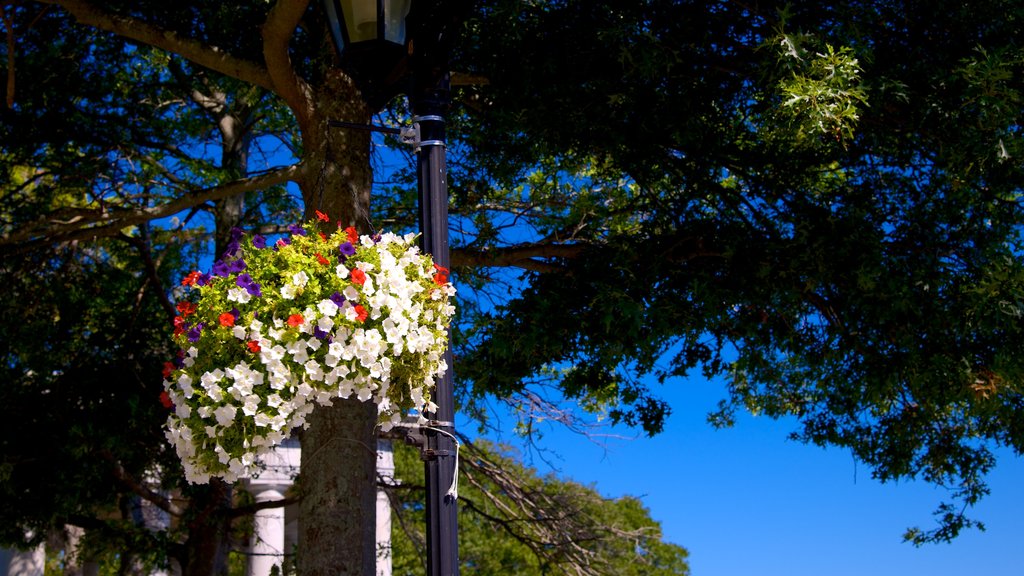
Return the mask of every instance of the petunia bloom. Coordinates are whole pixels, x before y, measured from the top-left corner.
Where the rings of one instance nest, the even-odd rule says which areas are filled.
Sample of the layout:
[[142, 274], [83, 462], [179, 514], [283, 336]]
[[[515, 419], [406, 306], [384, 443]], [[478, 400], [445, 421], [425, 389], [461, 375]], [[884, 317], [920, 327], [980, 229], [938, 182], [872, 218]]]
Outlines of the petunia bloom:
[[230, 327], [234, 326], [236, 318], [231, 312], [226, 312], [219, 315], [218, 319], [221, 326], [226, 327]]
[[350, 226], [344, 230], [346, 234], [348, 241], [353, 244], [357, 242], [359, 237], [358, 233], [354, 227]]
[[255, 234], [252, 239], [252, 244], [255, 248], [262, 249], [266, 247], [266, 238], [259, 234]]
[[363, 322], [367, 319], [368, 315], [368, 311], [361, 305], [356, 305], [354, 308], [359, 322]]
[[250, 352], [258, 353], [262, 350], [258, 341], [255, 340], [247, 342], [247, 346]]
[[304, 323], [305, 319], [301, 314], [294, 314], [288, 317], [287, 322], [291, 327], [296, 327]]
[[183, 286], [195, 286], [197, 282], [201, 275], [200, 271], [192, 271], [186, 276], [182, 279], [181, 284]]
[[318, 261], [321, 265], [330, 265], [330, 261], [328, 260], [323, 256], [319, 253], [316, 253], [315, 255]]
[[336, 291], [329, 296], [329, 299], [333, 302], [340, 308], [346, 300], [340, 293]]
[[186, 301], [182, 301], [177, 304], [176, 309], [184, 318], [196, 312], [197, 307], [194, 303]]
[[184, 333], [187, 328], [187, 324], [182, 316], [176, 316], [173, 321], [174, 329], [174, 336], [178, 336]]
[[227, 263], [222, 260], [218, 260], [218, 261], [214, 263], [211, 269], [213, 276], [223, 277], [227, 277], [231, 271]]
[[326, 214], [318, 210], [315, 210], [315, 214], [317, 218], [321, 221], [325, 222], [329, 222], [330, 220], [329, 216]]
[[352, 282], [358, 285], [362, 285], [365, 283], [366, 279], [365, 273], [360, 269], [356, 268], [351, 270], [350, 275]]

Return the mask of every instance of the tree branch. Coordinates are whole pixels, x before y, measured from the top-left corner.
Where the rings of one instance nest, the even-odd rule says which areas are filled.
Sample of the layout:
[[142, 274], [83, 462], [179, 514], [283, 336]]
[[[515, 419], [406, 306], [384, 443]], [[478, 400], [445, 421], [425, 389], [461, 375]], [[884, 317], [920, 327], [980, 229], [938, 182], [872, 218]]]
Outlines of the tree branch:
[[577, 258], [587, 246], [580, 244], [535, 244], [522, 244], [508, 247], [476, 249], [464, 248], [453, 249], [451, 253], [452, 266], [484, 267], [517, 267], [543, 273], [563, 271], [563, 267], [545, 259], [562, 258]]
[[279, 0], [271, 10], [261, 30], [263, 41], [263, 53], [274, 91], [283, 99], [296, 116], [300, 129], [304, 134], [309, 132], [313, 110], [313, 100], [309, 86], [297, 75], [291, 61], [289, 47], [291, 39], [308, 5], [308, 0]]
[[286, 497], [286, 498], [271, 500], [233, 508], [228, 514], [229, 517], [234, 518], [245, 516], [253, 515], [257, 512], [265, 509], [280, 508], [298, 503], [301, 499], [300, 497]]
[[220, 186], [193, 191], [164, 204], [147, 208], [115, 210], [104, 207], [89, 209], [76, 209], [73, 217], [62, 221], [57, 218], [65, 213], [54, 213], [11, 232], [0, 236], [0, 251], [6, 249], [17, 252], [31, 249], [43, 244], [116, 235], [124, 228], [148, 221], [171, 216], [196, 205], [293, 181], [300, 181], [304, 176], [304, 165], [296, 164], [254, 177], [234, 181]]
[[180, 35], [176, 32], [162, 29], [140, 19], [110, 13], [86, 0], [39, 0], [44, 3], [59, 5], [69, 12], [80, 24], [94, 27], [133, 40], [177, 54], [197, 64], [235, 78], [272, 90], [275, 86], [265, 66], [233, 56], [218, 48]]
[[107, 450], [100, 450], [99, 455], [111, 465], [113, 474], [118, 483], [140, 497], [150, 502], [162, 510], [176, 516], [180, 516], [184, 513], [182, 509], [175, 504], [168, 498], [151, 490], [138, 482], [128, 473], [112, 453]]

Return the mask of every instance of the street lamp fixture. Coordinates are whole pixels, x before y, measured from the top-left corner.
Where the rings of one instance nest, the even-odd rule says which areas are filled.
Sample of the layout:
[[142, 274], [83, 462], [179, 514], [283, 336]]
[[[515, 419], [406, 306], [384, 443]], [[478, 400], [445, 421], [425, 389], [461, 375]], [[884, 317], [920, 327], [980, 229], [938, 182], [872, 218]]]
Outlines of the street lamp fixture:
[[408, 62], [411, 38], [407, 22], [412, 8], [412, 0], [322, 0], [334, 46], [341, 60], [341, 66], [355, 81], [370, 106], [375, 110], [383, 106], [392, 97], [404, 89], [403, 83], [409, 75]]
[[[322, 0], [335, 46], [341, 59], [341, 66], [353, 79], [372, 110], [376, 111], [398, 93], [405, 92], [409, 96], [415, 130], [422, 249], [441, 267], [449, 268], [448, 208], [445, 119], [449, 104], [447, 47], [448, 23], [455, 12], [468, 5], [462, 0]], [[427, 576], [458, 576], [457, 506], [452, 489], [456, 486], [457, 444], [454, 434], [453, 358], [449, 346], [445, 359], [449, 369], [437, 382], [433, 395], [438, 410], [428, 415], [430, 425], [422, 430], [426, 480]]]

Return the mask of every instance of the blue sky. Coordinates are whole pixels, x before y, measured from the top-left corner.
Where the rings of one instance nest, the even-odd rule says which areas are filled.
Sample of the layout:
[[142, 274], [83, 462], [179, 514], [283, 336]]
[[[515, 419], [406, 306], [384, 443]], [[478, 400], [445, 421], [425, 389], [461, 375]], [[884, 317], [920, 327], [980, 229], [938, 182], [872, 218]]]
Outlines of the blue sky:
[[[922, 482], [880, 484], [871, 478], [870, 471], [845, 452], [800, 444], [785, 439], [793, 424], [745, 416], [730, 430], [713, 430], [704, 419], [724, 393], [722, 385], [697, 379], [666, 384], [660, 391], [674, 408], [663, 434], [652, 439], [611, 440], [605, 448], [558, 428], [547, 429], [542, 443], [559, 454], [556, 463], [562, 476], [595, 486], [605, 496], [633, 495], [640, 497], [662, 525], [666, 539], [688, 548], [693, 576], [757, 575], [762, 576], [883, 576], [980, 574], [1002, 576], [1024, 574], [1024, 461], [1005, 452], [989, 481], [993, 493], [972, 511], [988, 528], [987, 532], [970, 531], [951, 544], [931, 545], [919, 548], [901, 542], [903, 531], [910, 526], [932, 527], [932, 512], [946, 493]], [[545, 464], [536, 457], [531, 464], [544, 470]], [[609, 431], [633, 436], [628, 429]]]

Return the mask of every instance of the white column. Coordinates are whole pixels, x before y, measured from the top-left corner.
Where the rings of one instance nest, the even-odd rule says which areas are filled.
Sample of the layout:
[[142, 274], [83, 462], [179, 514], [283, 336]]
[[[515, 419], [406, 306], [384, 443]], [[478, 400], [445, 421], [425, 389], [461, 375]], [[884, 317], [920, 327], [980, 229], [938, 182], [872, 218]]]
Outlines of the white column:
[[[269, 576], [275, 565], [281, 568], [287, 554], [292, 551], [294, 540], [288, 537], [286, 522], [286, 507], [281, 506], [259, 510], [254, 516], [254, 530], [250, 546], [246, 576]], [[264, 467], [257, 476], [246, 481], [246, 489], [253, 494], [257, 503], [269, 502], [284, 499], [299, 469], [301, 451], [297, 438], [288, 438], [272, 452], [260, 457], [260, 464]]]
[[45, 560], [45, 547], [41, 545], [33, 549], [24, 551], [12, 549], [0, 549], [0, 576], [43, 576]]
[[[389, 498], [383, 487], [378, 486], [377, 492], [376, 515], [376, 537], [377, 549], [376, 576], [392, 576], [391, 523], [391, 510]], [[395, 471], [393, 448], [391, 440], [379, 439], [377, 449], [377, 471], [378, 481], [384, 484], [391, 485], [395, 483], [394, 475]]]
[[[285, 511], [283, 507], [263, 509], [257, 512], [254, 519], [254, 531], [251, 542], [248, 572], [248, 576], [269, 576], [274, 566], [280, 567], [284, 560], [285, 544]], [[254, 494], [257, 503], [279, 500], [283, 498], [282, 491], [268, 487]]]

